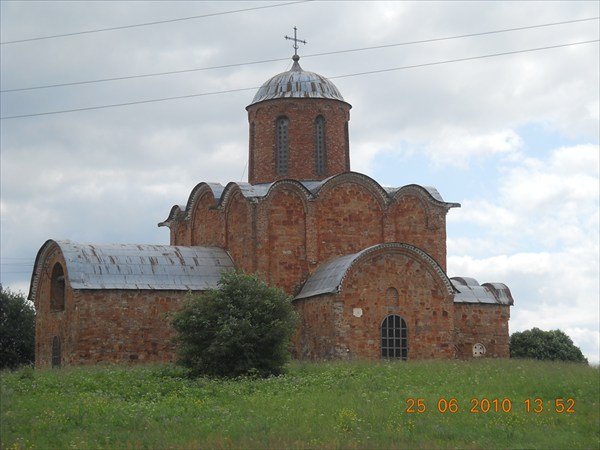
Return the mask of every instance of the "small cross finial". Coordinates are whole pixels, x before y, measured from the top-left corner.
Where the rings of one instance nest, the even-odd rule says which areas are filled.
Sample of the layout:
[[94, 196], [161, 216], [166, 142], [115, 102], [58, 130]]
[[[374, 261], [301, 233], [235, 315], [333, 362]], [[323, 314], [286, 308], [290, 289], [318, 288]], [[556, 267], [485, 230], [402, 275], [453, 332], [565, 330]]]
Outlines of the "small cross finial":
[[297, 29], [294, 25], [294, 37], [284, 36], [286, 40], [291, 40], [295, 41], [293, 47], [295, 51], [293, 60], [294, 59], [295, 60], [299, 59], [297, 52], [298, 48], [299, 48], [298, 43], [302, 43], [304, 44], [308, 43], [304, 40], [301, 40], [297, 38]]

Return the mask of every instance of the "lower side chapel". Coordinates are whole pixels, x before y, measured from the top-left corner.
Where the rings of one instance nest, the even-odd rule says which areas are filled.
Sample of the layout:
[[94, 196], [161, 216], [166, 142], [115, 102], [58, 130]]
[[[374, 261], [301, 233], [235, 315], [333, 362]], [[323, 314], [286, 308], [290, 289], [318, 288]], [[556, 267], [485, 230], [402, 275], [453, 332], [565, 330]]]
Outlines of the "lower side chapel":
[[508, 357], [510, 306], [514, 303], [509, 288], [501, 283], [478, 283], [474, 278], [446, 276], [446, 214], [460, 204], [446, 202], [434, 187], [411, 185], [396, 188], [384, 187], [370, 177], [350, 170], [348, 122], [351, 108], [331, 81], [318, 74], [303, 70], [295, 53], [291, 69], [266, 80], [247, 108], [249, 127], [248, 182], [212, 183], [202, 182], [193, 188], [185, 205], [175, 205], [160, 225], [170, 229], [170, 245], [112, 244], [89, 244], [49, 239], [37, 253], [28, 297], [36, 307], [36, 367], [52, 367], [87, 364], [174, 361], [175, 355], [167, 313], [180, 307], [187, 293], [216, 288], [222, 271], [233, 268], [257, 273], [270, 284], [284, 289], [292, 298], [301, 321], [293, 341], [293, 357], [300, 359], [438, 359], [490, 357]]

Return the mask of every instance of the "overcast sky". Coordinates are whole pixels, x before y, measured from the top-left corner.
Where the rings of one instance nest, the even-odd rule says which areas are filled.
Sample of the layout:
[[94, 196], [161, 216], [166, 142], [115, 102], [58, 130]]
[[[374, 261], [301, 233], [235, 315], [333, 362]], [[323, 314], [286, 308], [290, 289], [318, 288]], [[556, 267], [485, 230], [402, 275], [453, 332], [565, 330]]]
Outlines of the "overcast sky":
[[[352, 107], [350, 125], [351, 167], [390, 187], [414, 183], [435, 186], [446, 200], [463, 204], [448, 213], [448, 276], [472, 276], [480, 282], [506, 282], [515, 298], [509, 332], [535, 328], [564, 330], [593, 363], [599, 360], [599, 2], [373, 2], [256, 2], [107, 2], [1, 1], [1, 284], [28, 294], [33, 261], [46, 239], [66, 239], [86, 243], [169, 243], [169, 229], [157, 227], [175, 204], [185, 204], [192, 188], [200, 181], [247, 181], [247, 107], [260, 84], [291, 66], [292, 42], [284, 39], [297, 25], [302, 68], [330, 77]], [[28, 90], [15, 89], [188, 70], [183, 73]], [[171, 98], [186, 98], [49, 115], [34, 114]], [[14, 41], [71, 33], [75, 35], [40, 40]], [[135, 27], [131, 25], [185, 18], [189, 19]], [[126, 26], [119, 29], [82, 34], [78, 32]]]

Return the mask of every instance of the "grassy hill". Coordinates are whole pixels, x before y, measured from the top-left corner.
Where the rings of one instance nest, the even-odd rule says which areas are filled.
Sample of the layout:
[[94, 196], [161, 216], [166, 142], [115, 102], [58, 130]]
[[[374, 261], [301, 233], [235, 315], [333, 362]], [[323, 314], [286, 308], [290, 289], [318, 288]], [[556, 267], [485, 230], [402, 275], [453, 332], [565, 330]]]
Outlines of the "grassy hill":
[[102, 367], [36, 371], [29, 369], [1, 373], [0, 449], [101, 448], [153, 449], [244, 448], [600, 448], [600, 373], [598, 368], [583, 365], [522, 360], [484, 360], [468, 362], [457, 361], [320, 363], [293, 363], [285, 375], [266, 379], [211, 380], [187, 378], [185, 370], [174, 366]]

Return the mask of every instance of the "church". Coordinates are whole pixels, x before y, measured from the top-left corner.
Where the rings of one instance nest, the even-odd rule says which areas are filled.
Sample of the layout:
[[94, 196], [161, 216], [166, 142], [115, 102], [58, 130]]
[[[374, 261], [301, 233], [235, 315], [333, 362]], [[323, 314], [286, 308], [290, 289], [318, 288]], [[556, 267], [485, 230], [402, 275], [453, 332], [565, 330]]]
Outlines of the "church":
[[248, 182], [213, 183], [201, 182], [192, 189], [186, 204], [174, 206], [159, 226], [170, 228], [170, 245], [77, 243], [69, 241], [48, 240], [36, 254], [29, 295], [36, 308], [36, 368], [103, 363], [140, 363], [176, 360], [168, 313], [178, 309], [188, 292], [198, 292], [217, 287], [221, 272], [233, 268], [260, 275], [268, 284], [282, 288], [291, 297], [300, 319], [293, 341], [292, 357], [307, 360], [462, 359], [509, 356], [509, 316], [513, 298], [507, 285], [495, 282], [479, 284], [474, 278], [446, 276], [446, 214], [461, 205], [445, 201], [435, 188], [413, 184], [400, 187], [383, 187], [371, 177], [350, 170], [349, 120], [351, 106], [329, 79], [301, 68], [297, 51], [299, 39], [293, 38], [295, 51], [292, 68], [265, 81], [246, 108], [249, 122]]

